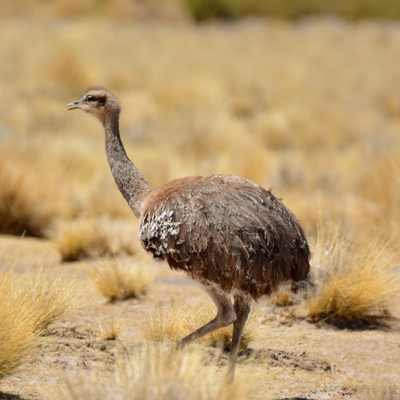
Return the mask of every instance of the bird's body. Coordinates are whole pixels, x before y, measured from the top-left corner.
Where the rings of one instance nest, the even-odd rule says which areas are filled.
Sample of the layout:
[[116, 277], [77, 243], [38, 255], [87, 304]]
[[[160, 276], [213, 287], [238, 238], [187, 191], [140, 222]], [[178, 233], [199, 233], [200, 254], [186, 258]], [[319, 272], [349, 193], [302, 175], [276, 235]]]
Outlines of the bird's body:
[[141, 222], [140, 237], [144, 248], [155, 257], [166, 260], [171, 268], [184, 271], [191, 277], [205, 286], [212, 284], [218, 287], [225, 293], [239, 293], [255, 300], [276, 291], [282, 284], [292, 285], [295, 291], [297, 282], [306, 280], [309, 269], [308, 259], [309, 255], [307, 243], [303, 232], [292, 213], [270, 192], [248, 180], [229, 175], [216, 175], [208, 177], [190, 177], [177, 179], [152, 189], [144, 200]]
[[182, 346], [219, 328], [233, 323], [234, 327], [228, 375], [232, 379], [242, 333], [250, 308], [251, 301], [276, 292], [283, 284], [294, 292], [308, 282], [310, 251], [302, 228], [296, 218], [282, 202], [269, 191], [249, 180], [231, 175], [214, 175], [207, 177], [198, 176], [182, 178], [157, 186], [151, 186], [140, 173], [125, 153], [119, 134], [119, 121], [120, 107], [114, 96], [104, 88], [94, 88], [85, 94], [80, 101], [69, 104], [70, 109], [79, 108], [97, 117], [104, 126], [106, 138], [106, 151], [111, 170], [118, 187], [140, 222], [140, 237], [143, 247], [157, 259], [166, 260], [171, 268], [184, 271], [192, 278], [201, 284], [213, 300], [217, 308], [217, 317], [180, 341]]

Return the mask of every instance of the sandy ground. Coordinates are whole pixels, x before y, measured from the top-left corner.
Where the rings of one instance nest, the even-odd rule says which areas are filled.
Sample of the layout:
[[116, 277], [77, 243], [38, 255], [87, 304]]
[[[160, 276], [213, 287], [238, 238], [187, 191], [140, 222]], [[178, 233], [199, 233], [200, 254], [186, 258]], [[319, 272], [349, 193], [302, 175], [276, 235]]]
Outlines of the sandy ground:
[[[59, 255], [50, 242], [36, 239], [21, 239], [5, 235], [0, 240], [0, 265], [22, 273], [28, 268], [56, 269], [67, 279], [76, 279], [83, 291], [84, 305], [65, 315], [52, 326], [49, 335], [42, 337], [30, 370], [0, 381], [0, 399], [58, 399], [65, 381], [93, 373], [106, 377], [112, 371], [120, 344], [131, 349], [142, 341], [140, 324], [162, 306], [192, 302], [208, 302], [207, 297], [198, 287], [181, 275], [171, 271], [163, 263], [154, 263], [148, 258], [148, 268], [153, 268], [157, 276], [146, 297], [110, 304], [90, 287], [85, 274], [97, 261], [61, 264]], [[399, 329], [350, 331], [316, 326], [291, 315], [302, 313], [294, 307], [284, 308], [261, 306], [263, 314], [260, 333], [247, 352], [241, 355], [236, 375], [250, 374], [255, 383], [250, 399], [368, 399], [371, 388], [379, 388], [387, 380], [397, 383], [400, 376], [400, 334]], [[107, 317], [121, 318], [123, 329], [117, 341], [107, 341], [98, 339], [98, 320]], [[227, 357], [221, 351], [204, 347], [204, 351], [218, 358], [223, 369]], [[394, 311], [399, 316], [399, 306]]]

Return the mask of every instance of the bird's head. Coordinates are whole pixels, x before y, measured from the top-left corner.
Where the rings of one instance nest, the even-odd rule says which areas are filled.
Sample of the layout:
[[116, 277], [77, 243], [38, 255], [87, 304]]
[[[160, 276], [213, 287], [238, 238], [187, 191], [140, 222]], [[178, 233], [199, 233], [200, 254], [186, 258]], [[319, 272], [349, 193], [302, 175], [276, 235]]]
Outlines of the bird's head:
[[117, 99], [107, 90], [100, 87], [90, 89], [87, 93], [84, 94], [80, 100], [67, 104], [68, 110], [80, 109], [97, 118], [103, 123], [105, 122], [107, 116], [110, 115], [119, 116], [120, 110], [120, 106]]

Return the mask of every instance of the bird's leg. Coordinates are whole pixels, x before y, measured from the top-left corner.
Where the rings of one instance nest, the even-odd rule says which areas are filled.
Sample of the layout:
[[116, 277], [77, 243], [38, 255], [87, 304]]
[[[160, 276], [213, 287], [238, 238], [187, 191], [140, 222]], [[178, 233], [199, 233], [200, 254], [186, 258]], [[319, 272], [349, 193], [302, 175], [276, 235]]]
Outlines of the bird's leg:
[[244, 327], [248, 317], [250, 310], [250, 306], [248, 302], [239, 296], [235, 296], [234, 301], [234, 310], [236, 314], [236, 320], [234, 321], [232, 341], [228, 364], [228, 368], [226, 376], [226, 379], [228, 383], [232, 382], [234, 375], [236, 362], [238, 355], [241, 339]]
[[234, 309], [231, 301], [229, 296], [224, 293], [216, 288], [211, 287], [207, 287], [205, 290], [213, 300], [217, 308], [217, 316], [212, 320], [206, 324], [182, 339], [178, 343], [178, 347], [183, 348], [185, 345], [218, 329], [230, 325], [234, 321], [236, 317]]

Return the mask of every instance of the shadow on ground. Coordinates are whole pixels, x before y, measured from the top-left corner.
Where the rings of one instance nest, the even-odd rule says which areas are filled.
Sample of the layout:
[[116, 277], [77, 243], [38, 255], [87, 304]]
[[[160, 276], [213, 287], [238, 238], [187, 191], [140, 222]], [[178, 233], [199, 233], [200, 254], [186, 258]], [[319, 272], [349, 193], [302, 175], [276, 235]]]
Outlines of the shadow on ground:
[[0, 400], [26, 400], [17, 395], [6, 393], [0, 392]]
[[285, 397], [287, 398], [275, 399], [278, 400], [316, 400], [314, 399], [301, 397], [297, 397], [289, 398]]

